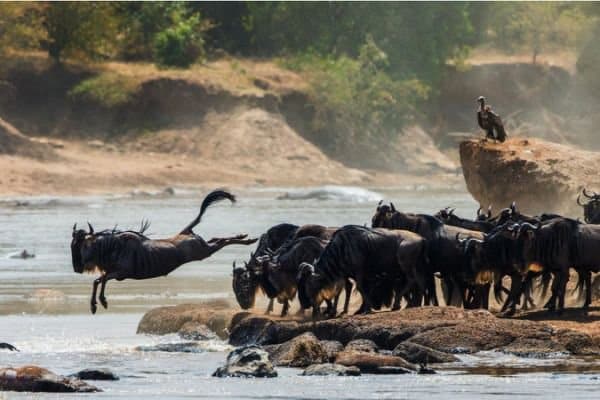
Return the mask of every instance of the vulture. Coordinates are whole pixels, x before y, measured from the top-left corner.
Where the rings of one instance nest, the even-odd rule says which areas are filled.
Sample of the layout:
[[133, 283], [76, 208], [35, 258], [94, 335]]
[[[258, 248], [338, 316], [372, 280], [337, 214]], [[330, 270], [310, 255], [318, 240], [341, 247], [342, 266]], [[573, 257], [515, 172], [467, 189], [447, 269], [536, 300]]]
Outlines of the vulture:
[[477, 101], [479, 102], [480, 106], [477, 112], [477, 120], [480, 127], [486, 131], [486, 138], [501, 141], [499, 142], [504, 142], [507, 136], [500, 116], [493, 112], [490, 106], [485, 104], [485, 98], [481, 95]]

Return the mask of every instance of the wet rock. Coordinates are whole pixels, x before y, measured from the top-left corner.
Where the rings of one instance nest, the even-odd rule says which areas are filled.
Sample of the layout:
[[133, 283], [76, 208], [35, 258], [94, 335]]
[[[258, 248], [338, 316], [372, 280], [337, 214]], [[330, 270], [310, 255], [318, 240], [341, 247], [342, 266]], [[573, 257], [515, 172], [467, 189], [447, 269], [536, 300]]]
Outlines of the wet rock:
[[212, 331], [205, 325], [195, 321], [186, 322], [179, 330], [178, 334], [182, 339], [187, 340], [193, 340], [197, 341], [218, 339], [217, 335]]
[[35, 392], [100, 392], [101, 390], [79, 379], [58, 375], [46, 369], [35, 366], [24, 366], [17, 368], [4, 368], [0, 369], [0, 391]]
[[70, 377], [77, 378], [83, 380], [97, 380], [112, 381], [116, 381], [120, 379], [115, 373], [108, 369], [104, 368], [100, 369], [85, 369], [78, 372], [74, 374], [70, 375]]
[[357, 351], [362, 352], [377, 353], [379, 349], [377, 345], [371, 340], [367, 339], [358, 339], [350, 341], [345, 347], [343, 351]]
[[311, 365], [304, 370], [302, 374], [304, 376], [331, 376], [329, 375], [338, 376], [358, 376], [362, 374], [359, 368], [354, 366], [345, 366], [338, 364], [326, 363], [324, 364], [317, 364]]
[[229, 353], [225, 366], [218, 368], [212, 375], [218, 377], [276, 377], [277, 373], [275, 370], [267, 352], [258, 346], [252, 345], [245, 347], [239, 348]]
[[313, 364], [325, 363], [329, 361], [329, 357], [326, 351], [314, 334], [309, 332], [298, 336], [287, 342], [277, 345], [263, 346], [268, 353], [276, 366], [282, 366], [303, 368]]
[[201, 353], [207, 350], [200, 344], [196, 342], [184, 342], [182, 343], [167, 343], [149, 346], [137, 346], [135, 350], [143, 352], [169, 352], [192, 353]]
[[231, 320], [235, 313], [230, 307], [228, 303], [221, 301], [216, 301], [199, 304], [183, 304], [175, 306], [160, 307], [149, 311], [144, 315], [138, 326], [137, 334], [152, 334], [163, 335], [171, 333], [176, 333], [188, 322], [197, 322], [205, 325], [212, 331], [216, 333], [219, 338], [224, 339], [228, 338], [228, 328]]
[[569, 354], [564, 345], [557, 342], [535, 338], [517, 338], [517, 339], [502, 349], [502, 352], [515, 355], [519, 357], [532, 358], [549, 358], [565, 356]]
[[0, 350], [5, 349], [3, 350], [15, 351], [19, 351], [17, 348], [10, 344], [6, 343], [0, 343]]
[[343, 351], [344, 347], [343, 344], [337, 341], [329, 340], [324, 340], [319, 342], [327, 354], [328, 360], [331, 362], [333, 362], [339, 352]]
[[336, 356], [336, 363], [346, 366], [355, 366], [359, 368], [362, 373], [398, 373], [413, 372], [417, 370], [416, 366], [401, 358], [396, 356], [383, 354], [365, 352], [349, 351], [343, 351]]
[[400, 344], [394, 349], [392, 355], [400, 357], [412, 363], [418, 364], [441, 363], [455, 362], [460, 360], [458, 358], [451, 354], [441, 352], [428, 347], [407, 341]]

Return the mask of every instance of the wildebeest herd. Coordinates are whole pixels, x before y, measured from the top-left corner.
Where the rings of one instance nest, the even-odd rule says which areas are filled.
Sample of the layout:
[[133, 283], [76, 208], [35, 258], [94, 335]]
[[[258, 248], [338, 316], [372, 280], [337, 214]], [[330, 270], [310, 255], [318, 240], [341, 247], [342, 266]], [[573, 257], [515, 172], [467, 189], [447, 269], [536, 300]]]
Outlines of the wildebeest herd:
[[[521, 214], [514, 203], [494, 215], [490, 206], [486, 213], [479, 209], [474, 220], [457, 217], [449, 207], [433, 215], [405, 213], [380, 201], [371, 220], [372, 227], [353, 225], [332, 227], [283, 223], [269, 228], [260, 238], [256, 249], [242, 267], [233, 262], [233, 289], [239, 305], [244, 309], [253, 308], [257, 293], [262, 290], [270, 300], [266, 313], [273, 311], [274, 299], [283, 305], [281, 316], [288, 314], [291, 301], [298, 297], [301, 312], [312, 308], [313, 318], [337, 316], [339, 295], [346, 291], [342, 313], [348, 313], [351, 293], [355, 287], [363, 300], [356, 313], [366, 313], [386, 307], [398, 309], [403, 305], [409, 307], [448, 304], [470, 308], [487, 308], [491, 293], [502, 306], [502, 311], [512, 315], [518, 306], [525, 308], [534, 306], [534, 293], [539, 290], [544, 294], [550, 289], [551, 295], [544, 308], [563, 311], [570, 270], [576, 271], [579, 277], [577, 287], [585, 294], [584, 309], [591, 304], [592, 274], [600, 270], [600, 195], [583, 191], [586, 202], [577, 201], [584, 207], [585, 223], [555, 214], [532, 216]], [[205, 197], [197, 217], [176, 236], [166, 239], [149, 239], [144, 233], [149, 224], [142, 224], [140, 231], [111, 229], [95, 232], [90, 224], [88, 230], [73, 228], [71, 247], [73, 268], [77, 273], [99, 271], [102, 275], [94, 281], [91, 302], [91, 312], [96, 313], [97, 289], [101, 284], [99, 301], [106, 308], [105, 286], [109, 280], [147, 279], [166, 275], [187, 262], [204, 259], [226, 246], [234, 244], [249, 245], [257, 241], [244, 235], [205, 240], [192, 231], [210, 205], [225, 199], [235, 202], [233, 194], [216, 189]], [[441, 283], [443, 299], [438, 299], [437, 280]]]

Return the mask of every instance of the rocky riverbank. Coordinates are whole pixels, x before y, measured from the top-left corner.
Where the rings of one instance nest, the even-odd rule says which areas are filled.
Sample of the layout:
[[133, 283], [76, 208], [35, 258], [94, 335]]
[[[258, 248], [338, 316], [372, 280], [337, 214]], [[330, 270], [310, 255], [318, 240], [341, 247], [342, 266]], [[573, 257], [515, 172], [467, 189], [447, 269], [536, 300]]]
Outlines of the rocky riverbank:
[[[585, 325], [588, 333], [578, 330], [575, 321], [568, 327], [550, 320], [542, 322], [525, 319], [528, 315], [521, 315], [520, 319], [499, 318], [485, 310], [466, 310], [450, 307], [423, 307], [391, 312], [382, 312], [361, 316], [348, 316], [314, 322], [300, 317], [284, 319], [245, 312], [234, 313], [224, 308], [220, 310], [207, 310], [207, 306], [182, 305], [174, 307], [164, 307], [148, 312], [140, 324], [139, 333], [178, 333], [186, 323], [210, 324], [217, 314], [221, 320], [231, 316], [227, 330], [229, 343], [234, 346], [258, 345], [268, 353], [274, 366], [305, 368], [321, 364], [335, 364], [323, 369], [332, 373], [343, 373], [337, 366], [356, 367], [361, 373], [396, 373], [425, 372], [418, 366], [425, 364], [446, 364], [450, 367], [463, 354], [473, 354], [483, 351], [494, 351], [520, 357], [541, 358], [590, 357], [594, 359], [600, 356], [600, 329], [590, 329], [590, 325], [600, 325], [595, 311], [580, 325]], [[542, 319], [537, 313], [533, 319]], [[160, 326], [160, 330], [148, 328]]]

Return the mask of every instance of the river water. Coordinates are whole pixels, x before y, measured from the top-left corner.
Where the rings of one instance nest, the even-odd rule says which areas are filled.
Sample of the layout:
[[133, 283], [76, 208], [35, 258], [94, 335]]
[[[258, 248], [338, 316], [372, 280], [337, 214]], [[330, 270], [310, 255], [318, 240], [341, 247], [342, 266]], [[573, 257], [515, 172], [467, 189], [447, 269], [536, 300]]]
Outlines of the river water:
[[[143, 218], [151, 220], [150, 237], [168, 237], [183, 228], [197, 213], [203, 194], [191, 191], [176, 191], [175, 196], [143, 195], [54, 198], [47, 197], [0, 199], [0, 341], [14, 344], [21, 352], [13, 353], [0, 350], [0, 366], [39, 365], [61, 374], [69, 374], [84, 368], [110, 368], [122, 378], [116, 382], [95, 382], [105, 392], [68, 397], [135, 399], [160, 398], [302, 399], [461, 398], [523, 398], [559, 396], [565, 399], [598, 398], [600, 391], [600, 373], [569, 373], [570, 368], [550, 367], [556, 361], [524, 359], [492, 353], [462, 357], [461, 367], [500, 363], [508, 367], [537, 366], [528, 374], [486, 374], [453, 369], [429, 376], [302, 377], [296, 369], [278, 368], [279, 377], [269, 380], [212, 378], [211, 374], [224, 360], [230, 347], [222, 341], [207, 341], [197, 353], [141, 352], [135, 347], [181, 341], [174, 335], [160, 336], [136, 335], [137, 324], [145, 311], [157, 306], [220, 299], [235, 300], [230, 288], [231, 262], [246, 259], [252, 247], [229, 246], [209, 259], [184, 265], [167, 277], [144, 281], [109, 282], [107, 289], [108, 311], [100, 307], [96, 316], [88, 311], [93, 276], [74, 274], [70, 263], [69, 243], [73, 223], [84, 224], [89, 220], [96, 230], [114, 227], [136, 228]], [[257, 236], [271, 226], [280, 222], [315, 223], [332, 226], [368, 223], [379, 198], [392, 199], [397, 209], [431, 213], [451, 204], [459, 215], [472, 216], [477, 206], [470, 196], [461, 190], [432, 191], [417, 187], [390, 189], [320, 188], [314, 193], [319, 199], [304, 199], [310, 190], [284, 189], [250, 189], [239, 191], [237, 205], [220, 204], [209, 209], [196, 232], [206, 238], [243, 233]], [[14, 259], [11, 255], [24, 249], [36, 253], [36, 258], [26, 260]], [[0, 399], [32, 398], [31, 394], [0, 393]], [[36, 395], [36, 398], [62, 398], [66, 395]], [[286, 200], [276, 200], [283, 192], [290, 192]], [[580, 360], [571, 363], [594, 363], [598, 361]]]

